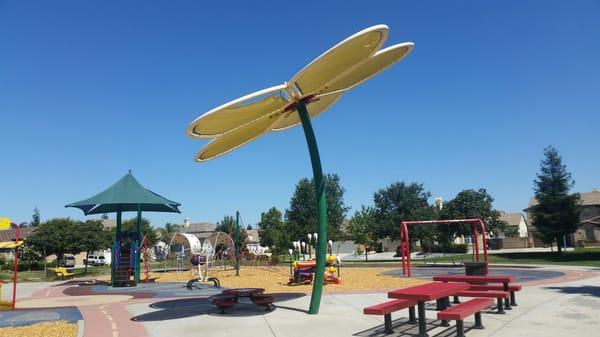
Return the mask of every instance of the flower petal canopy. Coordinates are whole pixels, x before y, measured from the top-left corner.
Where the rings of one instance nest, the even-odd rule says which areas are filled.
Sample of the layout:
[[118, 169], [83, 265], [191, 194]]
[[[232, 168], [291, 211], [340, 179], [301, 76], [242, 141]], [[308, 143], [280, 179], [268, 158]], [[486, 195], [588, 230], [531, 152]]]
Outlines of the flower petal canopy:
[[213, 159], [240, 147], [255, 139], [269, 131], [279, 131], [299, 125], [301, 122], [295, 107], [299, 100], [304, 101], [311, 118], [317, 116], [336, 102], [344, 92], [362, 83], [400, 60], [412, 50], [414, 44], [409, 41], [381, 49], [387, 38], [389, 29], [386, 25], [376, 25], [363, 30], [345, 39], [318, 57], [285, 83], [255, 92], [227, 103], [209, 111], [192, 122], [187, 129], [187, 134], [194, 138], [214, 138], [200, 152], [196, 157], [196, 161], [201, 162]]

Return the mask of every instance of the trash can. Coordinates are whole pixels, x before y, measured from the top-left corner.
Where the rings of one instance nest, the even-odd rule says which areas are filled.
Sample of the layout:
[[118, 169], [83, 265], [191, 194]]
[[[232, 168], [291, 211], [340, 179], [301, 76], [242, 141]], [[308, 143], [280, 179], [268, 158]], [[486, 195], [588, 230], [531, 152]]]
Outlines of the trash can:
[[483, 276], [487, 275], [485, 262], [466, 262], [464, 263], [465, 267], [465, 275], [472, 275]]

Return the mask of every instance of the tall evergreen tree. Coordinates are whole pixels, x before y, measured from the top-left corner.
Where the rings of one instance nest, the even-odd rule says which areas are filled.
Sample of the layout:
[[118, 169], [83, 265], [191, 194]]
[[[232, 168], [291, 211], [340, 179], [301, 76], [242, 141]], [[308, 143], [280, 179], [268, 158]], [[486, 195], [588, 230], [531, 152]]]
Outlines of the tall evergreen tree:
[[544, 150], [544, 158], [541, 162], [540, 167], [540, 171], [534, 181], [534, 193], [538, 203], [532, 207], [532, 223], [546, 240], [556, 240], [558, 249], [556, 253], [561, 254], [562, 252], [561, 246], [564, 236], [574, 233], [577, 229], [580, 223], [580, 215], [581, 211], [580, 200], [580, 196], [578, 193], [572, 194], [568, 193], [574, 184], [571, 173], [567, 171], [566, 165], [563, 164], [562, 159], [554, 147], [550, 146]]
[[32, 217], [32, 221], [30, 224], [31, 227], [37, 227], [40, 223], [40, 212], [36, 205], [33, 211]]

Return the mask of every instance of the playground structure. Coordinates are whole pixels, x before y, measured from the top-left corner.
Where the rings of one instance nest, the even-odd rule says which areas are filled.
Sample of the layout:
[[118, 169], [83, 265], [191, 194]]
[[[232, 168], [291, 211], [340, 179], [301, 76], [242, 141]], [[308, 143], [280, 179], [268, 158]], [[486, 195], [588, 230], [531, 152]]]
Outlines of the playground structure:
[[[290, 261], [290, 276], [288, 284], [289, 285], [311, 284], [313, 281], [313, 277], [316, 271], [316, 260], [312, 259], [307, 261]], [[326, 258], [326, 269], [324, 275], [324, 284], [341, 284], [340, 271], [340, 258], [331, 255]]]
[[[145, 255], [145, 260], [146, 280], [148, 280], [149, 265], [147, 241], [144, 245], [142, 233], [142, 211], [181, 213], [178, 208], [181, 204], [165, 198], [141, 185], [129, 171], [124, 177], [105, 190], [89, 198], [66, 205], [65, 207], [73, 207], [81, 209], [86, 215], [116, 212], [116, 222], [115, 239], [111, 251], [111, 285], [115, 287], [134, 286], [140, 281], [141, 267], [141, 254]], [[122, 227], [122, 212], [136, 212], [136, 222], [134, 231], [124, 231]]]
[[16, 307], [16, 296], [18, 277], [19, 247], [24, 243], [20, 238], [20, 230], [19, 226], [13, 223], [7, 218], [0, 218], [0, 230], [5, 230], [10, 228], [14, 228], [15, 234], [15, 242], [4, 242], [0, 243], [0, 249], [14, 249], [13, 275], [12, 286], [12, 299], [8, 301], [3, 300], [3, 283], [0, 279], [0, 310], [14, 310]]
[[[225, 271], [229, 267], [234, 268], [236, 264], [236, 258], [234, 241], [228, 233], [218, 232], [212, 233], [208, 238], [200, 239], [192, 234], [178, 232], [174, 235], [169, 244], [169, 251], [172, 256], [176, 272], [182, 272], [188, 270], [191, 272], [192, 278], [191, 282], [203, 282], [209, 280], [210, 271], [217, 267]], [[167, 259], [165, 259], [165, 271], [167, 268]]]
[[485, 272], [488, 273], [488, 264], [487, 241], [486, 230], [484, 222], [480, 219], [474, 218], [472, 219], [437, 220], [413, 221], [402, 221], [400, 224], [401, 258], [403, 275], [410, 277], [411, 275], [411, 267], [410, 263], [411, 259], [409, 234], [408, 229], [408, 225], [436, 224], [447, 225], [465, 223], [472, 223], [473, 227], [472, 229], [475, 261], [479, 262], [480, 258], [478, 238], [480, 229], [482, 237], [483, 252], [485, 264]]

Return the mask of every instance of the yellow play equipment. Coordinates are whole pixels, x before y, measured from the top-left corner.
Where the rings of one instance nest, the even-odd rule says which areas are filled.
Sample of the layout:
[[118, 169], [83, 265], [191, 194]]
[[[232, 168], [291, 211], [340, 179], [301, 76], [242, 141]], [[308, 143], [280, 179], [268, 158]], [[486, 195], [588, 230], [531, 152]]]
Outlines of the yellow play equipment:
[[69, 272], [67, 268], [63, 267], [58, 267], [54, 269], [54, 273], [55, 272], [57, 277], [64, 278], [71, 277], [75, 274], [73, 272]]
[[[313, 280], [313, 275], [316, 268], [316, 260], [310, 260], [306, 261], [292, 261], [290, 271], [291, 273], [288, 285], [310, 284]], [[340, 262], [338, 258], [330, 255], [326, 259], [326, 269], [324, 275], [324, 280], [325, 284], [341, 284], [340, 271]]]
[[3, 283], [1, 279], [0, 281], [0, 310], [4, 310], [11, 309], [12, 307], [12, 301], [5, 301], [2, 299], [3, 287], [4, 281]]

